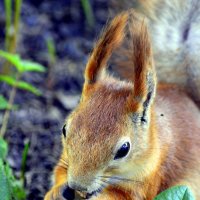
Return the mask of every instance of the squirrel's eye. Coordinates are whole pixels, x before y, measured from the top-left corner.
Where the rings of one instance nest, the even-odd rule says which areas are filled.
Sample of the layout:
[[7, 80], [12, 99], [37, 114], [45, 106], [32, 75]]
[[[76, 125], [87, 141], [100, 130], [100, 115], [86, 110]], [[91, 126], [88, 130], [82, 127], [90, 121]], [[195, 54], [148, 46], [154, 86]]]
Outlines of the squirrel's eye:
[[131, 143], [127, 142], [123, 144], [117, 152], [114, 158], [114, 160], [119, 159], [125, 157], [128, 153], [130, 149], [130, 144]]
[[65, 127], [66, 129], [66, 124], [65, 124], [62, 129], [62, 134], [63, 132], [64, 137], [66, 137], [66, 131]]

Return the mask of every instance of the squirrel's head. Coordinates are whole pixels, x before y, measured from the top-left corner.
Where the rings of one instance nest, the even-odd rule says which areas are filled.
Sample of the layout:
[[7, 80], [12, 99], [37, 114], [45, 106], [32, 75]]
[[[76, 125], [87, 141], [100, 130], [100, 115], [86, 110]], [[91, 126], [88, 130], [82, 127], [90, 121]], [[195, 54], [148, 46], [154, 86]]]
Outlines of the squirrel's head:
[[[156, 81], [150, 42], [146, 26], [143, 20], [139, 20], [135, 13], [131, 12], [125, 12], [114, 18], [108, 27], [107, 27], [97, 43], [88, 61], [85, 72], [85, 81], [82, 95], [80, 103], [67, 119], [63, 131], [63, 158], [68, 160], [68, 182], [69, 186], [75, 189], [91, 193], [95, 192], [109, 185], [119, 185], [124, 182], [129, 183], [132, 181], [142, 181], [141, 179], [148, 171], [150, 167], [147, 162], [151, 157], [152, 148], [151, 144], [155, 138], [152, 133], [154, 128], [150, 123], [152, 119], [151, 109], [153, 100], [155, 95]], [[122, 42], [126, 33], [127, 27], [130, 35], [131, 56], [134, 72], [132, 82], [118, 80], [108, 75], [105, 70], [106, 64], [112, 53]]]

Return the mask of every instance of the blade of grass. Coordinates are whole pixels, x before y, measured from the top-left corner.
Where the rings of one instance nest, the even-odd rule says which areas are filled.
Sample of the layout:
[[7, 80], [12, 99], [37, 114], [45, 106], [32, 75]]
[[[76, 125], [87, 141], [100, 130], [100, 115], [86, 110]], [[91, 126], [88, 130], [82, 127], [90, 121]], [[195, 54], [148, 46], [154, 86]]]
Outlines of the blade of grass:
[[88, 24], [90, 28], [93, 28], [95, 24], [95, 20], [92, 8], [90, 3], [89, 0], [81, 0], [81, 4], [86, 18]]
[[48, 72], [46, 84], [48, 89], [51, 89], [53, 87], [54, 83], [54, 73], [55, 69], [56, 57], [56, 51], [55, 44], [52, 38], [50, 37], [48, 37], [46, 41], [48, 52]]
[[47, 45], [48, 53], [50, 62], [53, 64], [55, 64], [56, 56], [55, 44], [54, 43], [52, 38], [50, 37], [48, 37], [46, 41]]
[[26, 140], [25, 143], [24, 149], [23, 150], [22, 157], [21, 172], [21, 179], [23, 183], [23, 187], [25, 183], [25, 173], [27, 158], [30, 146], [30, 140]]

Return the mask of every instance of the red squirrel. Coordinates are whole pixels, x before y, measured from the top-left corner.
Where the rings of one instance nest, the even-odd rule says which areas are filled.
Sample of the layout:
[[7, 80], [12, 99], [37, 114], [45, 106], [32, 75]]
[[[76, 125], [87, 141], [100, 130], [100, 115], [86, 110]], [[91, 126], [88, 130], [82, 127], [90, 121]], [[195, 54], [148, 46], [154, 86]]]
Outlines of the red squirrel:
[[[85, 80], [81, 97], [80, 103], [67, 118], [63, 128], [62, 141], [63, 147], [61, 157], [54, 170], [54, 184], [46, 195], [44, 200], [75, 199], [74, 190], [87, 198], [94, 200], [151, 200], [158, 194], [164, 190], [176, 185], [186, 185], [191, 188], [196, 199], [200, 199], [200, 158], [200, 111], [197, 106], [184, 90], [172, 85], [157, 83], [157, 78], [152, 49], [151, 41], [145, 19], [140, 17], [135, 11], [129, 10], [118, 15], [114, 18], [104, 31], [91, 54], [85, 69]], [[129, 81], [119, 79], [110, 75], [106, 70], [108, 61], [113, 53], [122, 43], [128, 31], [131, 56], [130, 61], [133, 72]]]

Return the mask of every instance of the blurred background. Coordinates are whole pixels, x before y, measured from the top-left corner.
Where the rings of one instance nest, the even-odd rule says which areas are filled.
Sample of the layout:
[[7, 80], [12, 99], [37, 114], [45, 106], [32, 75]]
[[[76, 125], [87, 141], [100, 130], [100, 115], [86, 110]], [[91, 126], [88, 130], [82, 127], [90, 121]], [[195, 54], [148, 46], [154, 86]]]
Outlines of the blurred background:
[[[57, 162], [62, 149], [61, 142], [61, 134], [66, 116], [75, 108], [79, 101], [83, 83], [83, 74], [89, 55], [103, 28], [112, 16], [121, 10], [133, 7], [139, 9], [140, 7], [136, 0], [57, 0], [0, 0], [0, 200], [42, 200], [45, 194], [51, 186], [52, 174], [53, 169]], [[193, 96], [196, 101], [200, 102], [199, 77], [199, 65], [193, 65], [186, 67], [181, 61], [178, 69], [176, 65], [168, 67], [166, 60], [172, 58], [163, 56], [162, 48], [167, 44], [163, 43], [161, 46], [155, 47], [154, 56], [158, 74], [159, 81], [164, 82], [176, 83], [189, 89], [188, 93]], [[155, 27], [161, 23], [165, 22], [165, 15], [161, 15], [165, 10], [165, 4], [160, 4], [158, 11], [159, 20], [150, 20], [150, 25], [155, 25]], [[172, 55], [175, 60], [180, 57], [176, 55], [177, 49], [172, 48]], [[109, 62], [109, 67], [112, 71], [114, 65], [112, 58]], [[170, 12], [177, 13], [176, 6], [174, 10], [169, 7]], [[119, 60], [121, 56], [119, 54], [112, 56]], [[142, 1], [147, 8], [149, 1]], [[185, 14], [181, 19], [184, 23], [188, 22], [184, 18]], [[153, 39], [158, 40], [155, 33]], [[123, 79], [123, 72], [119, 72]], [[131, 73], [124, 75], [127, 78]], [[171, 26], [174, 27], [175, 20]], [[194, 58], [198, 60], [195, 53]], [[187, 28], [185, 33], [188, 34]]]
[[60, 136], [62, 127], [67, 114], [75, 107], [79, 100], [80, 95], [83, 82], [83, 73], [86, 62], [95, 42], [98, 37], [101, 30], [111, 15], [109, 8], [113, 5], [108, 5], [108, 1], [104, 0], [44, 0], [40, 1], [36, 0], [0, 0], [0, 108], [0, 123], [1, 127], [0, 138], [0, 199], [35, 199], [39, 200], [43, 198], [51, 183], [51, 172], [57, 161], [61, 150]]

